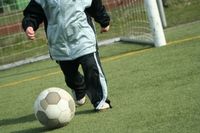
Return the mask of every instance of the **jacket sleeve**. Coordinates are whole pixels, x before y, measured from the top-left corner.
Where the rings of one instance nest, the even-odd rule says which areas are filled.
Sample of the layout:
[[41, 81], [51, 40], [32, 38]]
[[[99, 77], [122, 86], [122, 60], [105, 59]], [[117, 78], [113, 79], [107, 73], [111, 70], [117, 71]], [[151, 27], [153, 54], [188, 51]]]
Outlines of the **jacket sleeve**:
[[41, 6], [33, 0], [31, 0], [27, 7], [24, 9], [23, 13], [24, 17], [22, 21], [22, 27], [24, 30], [25, 31], [29, 26], [33, 27], [34, 30], [37, 30], [40, 24], [44, 21], [46, 21], [46, 18], [43, 10]]
[[94, 18], [94, 20], [100, 24], [102, 28], [103, 27], [107, 27], [108, 26], [110, 22], [110, 18], [107, 12], [106, 11], [105, 7], [102, 5], [102, 0], [92, 0], [92, 3], [90, 7], [86, 8], [86, 10], [85, 10], [90, 16]]

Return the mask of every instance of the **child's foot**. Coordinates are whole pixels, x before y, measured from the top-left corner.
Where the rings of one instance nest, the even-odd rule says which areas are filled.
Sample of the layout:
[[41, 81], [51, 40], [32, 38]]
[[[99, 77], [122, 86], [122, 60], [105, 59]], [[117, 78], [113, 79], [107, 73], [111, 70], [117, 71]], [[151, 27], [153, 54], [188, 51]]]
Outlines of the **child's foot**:
[[110, 100], [105, 100], [107, 101], [102, 104], [97, 106], [95, 110], [98, 111], [102, 111], [112, 108], [111, 103], [110, 105]]
[[76, 96], [76, 94], [74, 90], [72, 90], [72, 95], [74, 100], [76, 104], [76, 105], [80, 106], [85, 104], [86, 100], [86, 96], [85, 96], [78, 100]]
[[79, 100], [75, 100], [75, 103], [80, 106], [85, 104], [86, 100], [86, 96], [83, 97], [83, 98]]

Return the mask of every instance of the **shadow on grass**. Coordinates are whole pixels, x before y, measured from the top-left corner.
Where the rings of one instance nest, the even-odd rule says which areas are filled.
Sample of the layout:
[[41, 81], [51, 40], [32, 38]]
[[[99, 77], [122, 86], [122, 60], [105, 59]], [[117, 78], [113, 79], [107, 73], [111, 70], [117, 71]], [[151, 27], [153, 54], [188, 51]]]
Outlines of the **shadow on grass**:
[[[34, 114], [28, 114], [30, 115], [22, 116], [22, 117], [6, 119], [0, 120], [0, 127], [3, 126], [13, 125], [17, 124], [21, 124], [23, 123], [35, 121], [36, 119]], [[42, 132], [46, 130], [48, 130], [43, 127], [38, 127], [36, 128], [23, 130], [21, 131], [14, 131], [10, 133], [37, 133]]]
[[39, 133], [47, 131], [50, 131], [48, 130], [44, 127], [39, 127], [35, 128], [27, 129], [16, 131], [10, 132], [13, 133]]
[[89, 109], [91, 110], [86, 110], [78, 111], [74, 114], [76, 115], [89, 114], [95, 113], [97, 112], [93, 109]]
[[[75, 113], [75, 115], [83, 115], [83, 114], [95, 114], [95, 113], [98, 113], [99, 111], [97, 111], [93, 109], [89, 109], [89, 110], [82, 110], [82, 111], [78, 111]], [[101, 111], [100, 112], [101, 112]]]
[[30, 114], [28, 115], [16, 118], [13, 118], [0, 120], [0, 126], [4, 126], [5, 124], [5, 126], [15, 124], [23, 123], [28, 122], [35, 121], [36, 119], [34, 114]]
[[49, 129], [45, 127], [39, 127], [27, 129], [16, 131], [10, 132], [13, 133], [41, 133], [53, 131], [61, 128], [64, 128], [65, 126], [61, 127], [55, 128], [52, 129]]
[[[22, 117], [6, 119], [0, 120], [0, 127], [2, 126], [6, 126], [11, 125], [20, 124], [28, 122], [32, 122], [36, 120], [35, 115], [33, 114], [28, 114], [30, 115], [22, 116]], [[13, 133], [38, 133], [42, 132], [49, 131], [47, 128], [43, 127], [37, 127], [35, 128], [27, 129], [16, 131], [10, 132]]]
[[[0, 121], [0, 124], [3, 125], [17, 124], [19, 123], [30, 122], [36, 120], [34, 114], [32, 114], [30, 115], [24, 116], [16, 119], [12, 119], [11, 121], [11, 119], [5, 120]], [[34, 128], [26, 129], [15, 131], [10, 132], [13, 133], [38, 133], [52, 131], [57, 129], [58, 128], [53, 129], [49, 129], [44, 127], [38, 127]], [[96, 113], [96, 111], [92, 109], [90, 110], [85, 110], [76, 112], [75, 116], [76, 115], [78, 115], [89, 114]]]

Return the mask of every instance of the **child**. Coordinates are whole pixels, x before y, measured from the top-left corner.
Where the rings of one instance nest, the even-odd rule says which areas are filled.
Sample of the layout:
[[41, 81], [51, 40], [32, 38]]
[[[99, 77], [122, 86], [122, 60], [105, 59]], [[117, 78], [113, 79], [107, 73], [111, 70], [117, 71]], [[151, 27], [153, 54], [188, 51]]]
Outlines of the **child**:
[[[23, 13], [24, 17], [22, 21], [22, 26], [26, 34], [29, 39], [35, 39], [35, 32], [39, 27], [39, 25], [44, 21], [46, 36], [47, 36], [49, 52], [52, 59], [56, 61], [59, 65], [65, 77], [65, 82], [72, 90], [75, 100], [78, 105], [82, 105], [85, 103], [85, 99], [86, 93], [89, 98], [95, 109], [98, 111], [111, 108], [110, 102], [107, 97], [108, 97], [107, 86], [106, 80], [102, 69], [99, 57], [97, 47], [97, 41], [95, 36], [95, 32], [91, 17], [93, 17], [95, 21], [99, 23], [102, 27], [101, 32], [107, 32], [109, 28], [110, 19], [103, 5], [101, 0], [31, 0], [27, 7], [25, 9]], [[84, 76], [77, 70], [81, 64]]]

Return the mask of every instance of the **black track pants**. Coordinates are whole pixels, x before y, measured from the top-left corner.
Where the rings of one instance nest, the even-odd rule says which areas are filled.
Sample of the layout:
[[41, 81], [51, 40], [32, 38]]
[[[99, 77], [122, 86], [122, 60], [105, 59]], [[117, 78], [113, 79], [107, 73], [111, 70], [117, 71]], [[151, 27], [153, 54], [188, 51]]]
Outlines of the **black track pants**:
[[[94, 106], [95, 108], [102, 103], [103, 103], [106, 101], [107, 97], [107, 85], [105, 77], [100, 62], [98, 53], [93, 53], [91, 54], [90, 54], [83, 56], [71, 61], [58, 61], [61, 69], [63, 71], [65, 78], [66, 83], [69, 87], [75, 91], [76, 96], [77, 100], [81, 99], [82, 98], [87, 94], [91, 102]], [[83, 72], [84, 76], [78, 71], [79, 65], [81, 65]]]

